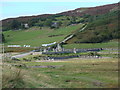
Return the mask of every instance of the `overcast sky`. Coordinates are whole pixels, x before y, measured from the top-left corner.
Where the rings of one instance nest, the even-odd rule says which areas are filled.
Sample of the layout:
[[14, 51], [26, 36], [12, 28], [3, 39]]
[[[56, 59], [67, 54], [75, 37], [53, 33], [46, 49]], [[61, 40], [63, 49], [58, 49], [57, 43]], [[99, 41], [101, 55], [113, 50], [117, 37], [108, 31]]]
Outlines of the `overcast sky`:
[[36, 15], [45, 14], [52, 14], [59, 13], [64, 11], [73, 10], [77, 8], [84, 7], [91, 7], [103, 5], [115, 3], [116, 3], [120, 0], [83, 0], [85, 1], [81, 0], [74, 0], [74, 3], [73, 1], [72, 3], [73, 0], [62, 0], [54, 2], [56, 0], [2, 0], [0, 3], [0, 20], [13, 17], [26, 16]]

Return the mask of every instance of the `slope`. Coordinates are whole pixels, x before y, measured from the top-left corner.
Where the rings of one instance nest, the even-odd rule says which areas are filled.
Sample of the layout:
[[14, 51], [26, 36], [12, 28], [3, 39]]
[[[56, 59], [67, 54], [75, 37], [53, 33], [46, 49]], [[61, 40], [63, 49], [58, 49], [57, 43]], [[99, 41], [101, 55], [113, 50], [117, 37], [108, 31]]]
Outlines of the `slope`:
[[43, 44], [51, 43], [54, 42], [58, 42], [62, 41], [65, 37], [72, 33], [77, 29], [82, 27], [83, 24], [79, 24], [77, 25], [73, 25], [65, 27], [64, 27], [57, 29], [53, 30], [55, 29], [50, 29], [46, 27], [42, 28], [44, 29], [39, 29], [39, 27], [33, 27], [26, 30], [20, 30], [14, 31], [10, 30], [12, 31], [7, 31], [3, 32], [5, 36], [5, 41], [6, 39], [5, 45], [9, 45], [13, 44], [16, 45], [14, 44], [21, 45], [31, 45], [33, 48], [33, 46], [37, 47], [42, 45]]
[[112, 11], [103, 15], [91, 16], [87, 19], [89, 20], [87, 26], [84, 31], [78, 32], [76, 32], [75, 36], [73, 37], [75, 38], [73, 38], [66, 43], [98, 43], [108, 41], [114, 39], [118, 39], [120, 38], [119, 35], [120, 32], [118, 26], [118, 20], [119, 10], [114, 10], [116, 11]]

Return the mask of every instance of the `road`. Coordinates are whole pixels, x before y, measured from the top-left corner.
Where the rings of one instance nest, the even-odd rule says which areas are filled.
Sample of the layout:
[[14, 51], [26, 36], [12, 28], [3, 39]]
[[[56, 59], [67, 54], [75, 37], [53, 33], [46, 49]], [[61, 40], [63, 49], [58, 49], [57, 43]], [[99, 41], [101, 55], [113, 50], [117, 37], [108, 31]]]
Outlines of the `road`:
[[28, 55], [31, 55], [33, 51], [27, 53], [25, 53], [18, 55], [12, 56], [11, 59], [16, 58], [21, 58]]

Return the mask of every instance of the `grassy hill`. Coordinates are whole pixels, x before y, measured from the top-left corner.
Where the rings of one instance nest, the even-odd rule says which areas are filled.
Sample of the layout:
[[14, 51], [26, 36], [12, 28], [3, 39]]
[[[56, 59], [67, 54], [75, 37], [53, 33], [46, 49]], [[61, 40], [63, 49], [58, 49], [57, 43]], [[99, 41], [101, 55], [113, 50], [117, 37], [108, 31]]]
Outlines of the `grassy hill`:
[[[118, 3], [113, 3], [115, 4], [111, 4], [100, 6], [94, 7], [84, 8], [80, 8], [73, 10], [68, 11], [55, 14], [46, 14], [34, 16], [27, 16], [15, 18], [11, 18], [5, 19], [1, 21], [0, 22], [2, 22], [2, 27], [3, 31], [6, 31], [12, 29], [10, 28], [14, 29], [17, 28], [21, 28], [21, 24], [23, 24], [28, 23], [30, 26], [31, 27], [37, 23], [37, 25], [42, 21], [46, 21], [47, 19], [51, 19], [53, 22], [53, 20], [56, 21], [56, 17], [67, 16], [76, 18], [74, 17], [83, 17], [89, 15], [93, 16], [96, 15], [100, 15], [108, 13], [112, 10], [117, 9], [118, 7]], [[11, 25], [15, 20], [18, 24], [18, 27], [11, 27], [15, 25]], [[43, 22], [40, 24], [39, 24], [40, 26], [45, 23]]]
[[[74, 37], [66, 42], [69, 44], [63, 46], [66, 48], [91, 48], [99, 47], [97, 45], [101, 45], [100, 47], [112, 47], [109, 45], [113, 45], [113, 47], [117, 47], [117, 41], [115, 41], [116, 45], [112, 43], [114, 43], [114, 41], [112, 42], [108, 42], [109, 40], [118, 39], [120, 38], [118, 34], [119, 33], [118, 26], [118, 20], [119, 10], [117, 2], [116, 4], [112, 4], [108, 5], [94, 7], [88, 8], [81, 8], [66, 12], [56, 14], [52, 15], [53, 14], [47, 15], [42, 15], [30, 17], [18, 17], [20, 18], [2, 20], [3, 22], [3, 28], [2, 28], [4, 32], [3, 33], [5, 40], [5, 46], [8, 45], [14, 44], [19, 45], [31, 45], [31, 47], [38, 47], [42, 45], [42, 44], [46, 44], [54, 42], [60, 43], [58, 42], [62, 41], [66, 37], [71, 34], [74, 34]], [[84, 24], [88, 26], [84, 30], [80, 32], [80, 30]], [[29, 27], [28, 29], [25, 28], [21, 25], [26, 24], [24, 23], [28, 23]], [[101, 44], [87, 44], [89, 45], [83, 43], [103, 43]]]
[[120, 32], [118, 26], [118, 20], [119, 10], [115, 10], [117, 11], [112, 11], [103, 15], [91, 16], [88, 17], [88, 22], [87, 26], [84, 31], [80, 32], [78, 32], [74, 35], [76, 36], [67, 42], [68, 43], [99, 43], [108, 41], [114, 39], [118, 39], [120, 38], [119, 35]]
[[77, 25], [73, 25], [65, 27], [64, 27], [57, 29], [53, 30], [55, 29], [50, 29], [46, 27], [45, 29], [45, 27], [41, 29], [38, 27], [33, 27], [29, 29], [23, 30], [11, 31], [13, 30], [3, 32], [5, 36], [5, 41], [6, 39], [5, 45], [9, 45], [13, 44], [16, 45], [14, 44], [19, 45], [31, 45], [31, 47], [35, 46], [36, 47], [43, 45], [41, 44], [46, 44], [54, 42], [59, 42], [63, 40], [64, 38], [70, 34], [71, 34], [77, 29], [82, 27], [83, 25], [84, 24], [79, 24]]

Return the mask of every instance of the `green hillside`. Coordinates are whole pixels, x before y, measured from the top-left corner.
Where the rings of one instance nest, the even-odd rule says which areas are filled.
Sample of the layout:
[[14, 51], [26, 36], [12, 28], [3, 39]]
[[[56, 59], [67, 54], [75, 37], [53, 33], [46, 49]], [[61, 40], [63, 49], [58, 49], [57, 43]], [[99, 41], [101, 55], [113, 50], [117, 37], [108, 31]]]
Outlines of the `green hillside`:
[[10, 44], [19, 45], [31, 45], [31, 47], [35, 46], [35, 47], [43, 45], [41, 44], [46, 44], [54, 42], [59, 42], [63, 40], [64, 38], [70, 34], [71, 34], [77, 29], [82, 27], [83, 25], [84, 24], [79, 24], [77, 25], [73, 25], [65, 27], [62, 27], [58, 29], [50, 29], [46, 27], [45, 27], [41, 29], [38, 28], [40, 27], [34, 27], [27, 29], [23, 30], [19, 30], [13, 31], [12, 30], [3, 32], [3, 33], [5, 36], [5, 45], [12, 45]]
[[67, 42], [68, 43], [99, 43], [108, 41], [114, 39], [118, 39], [120, 38], [119, 35], [120, 32], [118, 26], [118, 20], [119, 10], [115, 11], [112, 11], [103, 15], [90, 16], [87, 18], [88, 22], [87, 26], [84, 31], [80, 32], [78, 32], [74, 35], [76, 36]]
[[[2, 34], [5, 45], [12, 45], [10, 44], [19, 45], [31, 45], [31, 47], [38, 47], [42, 45], [42, 44], [46, 44], [54, 42], [56, 42], [58, 43], [65, 39], [66, 37], [72, 34], [73, 34], [73, 37], [66, 41], [67, 45], [63, 45], [67, 48], [74, 48], [74, 47], [78, 48], [86, 46], [85, 48], [94, 46], [92, 45], [94, 44], [89, 44], [87, 45], [83, 43], [103, 43], [103, 46], [106, 42], [108, 46], [110, 40], [117, 39], [119, 39], [120, 38], [119, 34], [120, 32], [118, 26], [118, 20], [119, 10], [116, 5], [113, 4], [113, 7], [112, 5], [103, 7], [95, 7], [87, 10], [86, 8], [85, 11], [87, 12], [81, 13], [83, 12], [79, 13], [77, 9], [73, 11], [64, 13], [51, 15], [40, 17], [35, 17], [23, 22], [20, 20], [24, 20], [22, 18], [19, 20], [20, 19], [15, 19], [9, 20], [8, 18], [9, 24], [5, 19], [3, 26], [2, 31], [3, 29], [3, 34]], [[86, 25], [86, 27], [83, 31], [82, 29], [85, 27], [83, 26]], [[99, 9], [102, 10], [100, 13]], [[97, 47], [97, 44], [95, 44], [96, 46], [94, 47]], [[27, 27], [24, 25], [27, 24]], [[101, 12], [104, 11], [104, 13]], [[99, 14], [96, 13], [98, 13], [99, 11]]]

